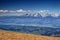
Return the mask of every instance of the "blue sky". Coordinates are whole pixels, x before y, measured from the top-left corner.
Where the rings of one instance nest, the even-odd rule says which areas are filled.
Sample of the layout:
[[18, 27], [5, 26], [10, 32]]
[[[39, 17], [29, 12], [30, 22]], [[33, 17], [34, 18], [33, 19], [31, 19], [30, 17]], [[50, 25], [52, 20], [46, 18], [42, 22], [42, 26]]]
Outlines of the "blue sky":
[[19, 9], [30, 10], [49, 10], [53, 12], [60, 13], [59, 10], [60, 12], [60, 0], [0, 0], [0, 10], [15, 10]]

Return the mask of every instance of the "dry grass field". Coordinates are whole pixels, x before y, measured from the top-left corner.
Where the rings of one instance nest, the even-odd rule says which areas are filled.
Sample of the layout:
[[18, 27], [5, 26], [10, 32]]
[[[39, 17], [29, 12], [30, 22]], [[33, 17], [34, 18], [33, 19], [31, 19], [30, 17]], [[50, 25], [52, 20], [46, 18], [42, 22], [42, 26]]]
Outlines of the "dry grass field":
[[12, 32], [1, 30], [0, 31], [0, 40], [60, 40], [60, 38], [58, 37], [53, 37], [43, 36], [31, 34], [20, 33], [16, 32]]

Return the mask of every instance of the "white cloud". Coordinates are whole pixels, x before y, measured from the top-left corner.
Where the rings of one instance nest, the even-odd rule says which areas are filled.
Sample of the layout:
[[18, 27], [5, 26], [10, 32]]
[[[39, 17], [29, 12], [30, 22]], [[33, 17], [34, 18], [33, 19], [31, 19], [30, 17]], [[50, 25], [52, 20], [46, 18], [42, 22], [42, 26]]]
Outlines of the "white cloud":
[[56, 14], [52, 14], [51, 16], [56, 17], [60, 16], [60, 14], [54, 13]]
[[8, 12], [8, 10], [0, 10], [0, 12], [4, 12], [2, 13]]
[[16, 10], [16, 12], [28, 12], [26, 10], [20, 9], [21, 10]]
[[8, 12], [27, 12], [34, 13], [38, 13], [49, 12], [49, 10], [26, 10], [21, 9], [17, 10], [0, 10], [0, 12], [5, 12], [3, 13]]
[[8, 10], [4, 10], [3, 12], [8, 12]]
[[50, 11], [48, 10], [31, 10], [31, 12], [38, 13], [48, 13]]
[[8, 12], [17, 12], [12, 10], [11, 10]]
[[21, 9], [19, 10], [0, 10], [0, 12], [4, 13], [7, 12], [28, 12], [25, 10]]
[[3, 10], [0, 10], [0, 12], [3, 12]]
[[31, 12], [31, 10], [27, 10], [27, 12]]

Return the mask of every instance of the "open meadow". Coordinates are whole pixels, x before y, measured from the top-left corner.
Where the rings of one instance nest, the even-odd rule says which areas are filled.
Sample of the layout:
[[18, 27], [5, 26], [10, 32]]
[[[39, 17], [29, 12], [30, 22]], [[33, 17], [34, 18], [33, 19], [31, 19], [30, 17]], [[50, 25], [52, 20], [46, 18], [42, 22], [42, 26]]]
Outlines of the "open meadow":
[[21, 33], [17, 32], [12, 32], [8, 31], [0, 30], [0, 40], [60, 40], [60, 38], [58, 37], [45, 36], [36, 35], [32, 34]]

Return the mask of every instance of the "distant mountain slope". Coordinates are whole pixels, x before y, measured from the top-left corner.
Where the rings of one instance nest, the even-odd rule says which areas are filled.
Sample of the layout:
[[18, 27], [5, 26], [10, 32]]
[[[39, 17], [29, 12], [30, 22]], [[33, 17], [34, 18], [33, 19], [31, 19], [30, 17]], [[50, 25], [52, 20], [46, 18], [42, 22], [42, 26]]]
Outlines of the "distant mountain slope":
[[23, 25], [25, 26], [19, 25], [0, 25], [0, 30], [5, 30], [9, 31], [18, 32], [26, 33], [39, 35], [51, 36], [55, 36], [60, 37], [60, 28], [55, 27], [57, 28], [53, 27], [49, 27], [43, 26], [44, 27], [40, 26], [41, 27], [37, 26], [33, 26], [29, 25], [31, 26], [25, 25], [27, 26]]
[[60, 27], [60, 16], [56, 17], [49, 16], [43, 17], [42, 16], [40, 17], [41, 16], [36, 17], [32, 16], [0, 16], [0, 24], [13, 25], [20, 24], [18, 25], [23, 24], [23, 25], [27, 24], [25, 25], [32, 24], [32, 25], [34, 24], [38, 25], [36, 24], [41, 25], [45, 25], [49, 26], [47, 25], [54, 27]]

